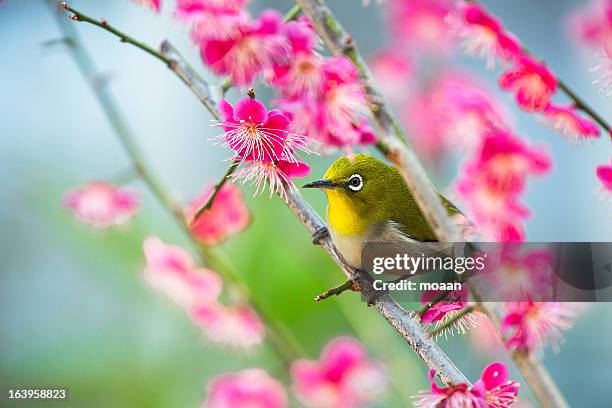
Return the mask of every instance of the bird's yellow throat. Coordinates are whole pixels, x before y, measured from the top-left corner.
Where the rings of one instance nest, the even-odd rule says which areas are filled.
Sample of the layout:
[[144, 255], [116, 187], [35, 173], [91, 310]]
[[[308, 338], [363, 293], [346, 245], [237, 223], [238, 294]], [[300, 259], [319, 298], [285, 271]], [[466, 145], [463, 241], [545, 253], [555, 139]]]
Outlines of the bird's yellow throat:
[[352, 206], [355, 205], [346, 197], [344, 192], [331, 189], [327, 189], [326, 192], [328, 199], [328, 220], [331, 228], [339, 234], [352, 236], [364, 234], [367, 228], [367, 219], [359, 215]]

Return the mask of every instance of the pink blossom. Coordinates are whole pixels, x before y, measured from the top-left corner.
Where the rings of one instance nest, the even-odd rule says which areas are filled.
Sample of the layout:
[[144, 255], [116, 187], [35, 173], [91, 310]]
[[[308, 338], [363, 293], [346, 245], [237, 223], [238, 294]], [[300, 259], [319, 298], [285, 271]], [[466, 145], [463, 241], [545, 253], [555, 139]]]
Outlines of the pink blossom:
[[569, 137], [572, 141], [577, 142], [592, 137], [599, 137], [600, 133], [598, 126], [591, 121], [580, 116], [574, 107], [570, 106], [558, 106], [550, 103], [543, 109], [544, 120], [551, 128], [565, 136]]
[[609, 192], [612, 192], [612, 159], [610, 163], [611, 164], [601, 165], [596, 168], [596, 174], [598, 178], [602, 184], [603, 188]]
[[418, 408], [490, 408], [505, 408], [516, 402], [519, 385], [516, 381], [509, 380], [506, 366], [499, 362], [494, 362], [484, 369], [480, 378], [471, 386], [461, 384], [445, 387], [438, 386], [434, 380], [435, 370], [430, 370], [429, 376], [432, 389], [428, 391], [422, 391], [415, 396], [414, 406]]
[[347, 57], [341, 56], [326, 59], [323, 66], [324, 80], [322, 88], [316, 96], [300, 98], [281, 98], [278, 102], [284, 109], [293, 115], [292, 124], [297, 131], [304, 134], [325, 144], [337, 147], [351, 146], [371, 142], [373, 133], [369, 127], [364, 127], [365, 123], [358, 114], [366, 109], [366, 95], [358, 73], [352, 62]]
[[556, 352], [559, 348], [559, 344], [562, 338], [562, 331], [570, 329], [577, 314], [577, 308], [575, 304], [556, 302], [508, 302], [504, 303], [506, 314], [502, 322], [501, 329], [502, 333], [506, 338], [506, 348], [533, 353], [537, 356], [541, 355], [543, 348], [550, 343]]
[[[469, 289], [467, 285], [463, 285], [461, 290], [450, 291], [446, 294], [445, 299], [434, 303], [421, 315], [421, 322], [428, 326], [435, 324], [434, 329], [444, 326], [449, 320], [454, 318], [459, 312], [467, 306], [468, 294]], [[469, 329], [477, 326], [480, 319], [485, 316], [479, 312], [470, 312], [459, 318], [450, 326], [438, 334], [447, 338], [449, 334], [454, 336], [455, 330], [461, 334], [465, 334]], [[440, 290], [431, 290], [426, 292], [421, 296], [420, 303], [426, 305], [444, 292]]]
[[290, 57], [275, 65], [268, 75], [269, 82], [276, 87], [285, 98], [294, 98], [315, 97], [321, 92], [325, 78], [323, 68], [325, 60], [314, 51], [317, 40], [316, 34], [309, 20], [304, 17], [284, 25], [282, 31], [290, 47]]
[[244, 8], [249, 0], [232, 0], [228, 1], [218, 0], [178, 0], [176, 6], [175, 14], [177, 18], [192, 25], [192, 39], [198, 45], [209, 40], [226, 40], [240, 35], [240, 28], [251, 24], [250, 16]]
[[386, 376], [384, 370], [380, 364], [369, 359], [363, 345], [354, 339], [342, 337], [333, 340], [325, 347], [319, 361], [305, 360], [296, 360], [291, 367], [291, 374], [295, 394], [303, 405], [314, 408], [350, 408], [361, 407], [373, 403], [382, 391], [386, 383]]
[[471, 162], [465, 166], [465, 171], [469, 178], [480, 181], [491, 189], [505, 193], [516, 193], [523, 190], [525, 178], [530, 175], [544, 174], [550, 169], [551, 163], [548, 154], [542, 149], [528, 146], [520, 139], [503, 130], [497, 129], [491, 129], [483, 140], [482, 146]]
[[522, 54], [521, 46], [518, 40], [510, 33], [505, 31], [500, 21], [494, 16], [490, 14], [480, 5], [469, 2], [460, 2], [458, 9], [459, 16], [455, 19], [452, 18], [448, 19], [462, 41], [468, 54], [475, 54], [486, 58], [488, 67], [493, 69], [497, 57], [506, 60], [513, 60]]
[[526, 251], [521, 244], [513, 242], [504, 244], [492, 251], [487, 251], [487, 258], [484, 271], [480, 278], [489, 283], [492, 298], [502, 301], [513, 300], [538, 299], [550, 296], [551, 286], [553, 256], [548, 248], [537, 248]]
[[217, 302], [205, 302], [194, 306], [191, 310], [191, 315], [193, 322], [201, 328], [206, 338], [215, 343], [236, 347], [245, 348], [251, 347], [261, 343], [265, 337], [265, 328], [258, 314], [252, 309], [247, 306], [242, 305], [234, 306], [226, 306]]
[[262, 369], [248, 369], [242, 371], [223, 374], [214, 378], [208, 383], [206, 400], [202, 403], [202, 408], [285, 408], [289, 406], [288, 401], [287, 394], [282, 384], [270, 376], [267, 372]]
[[[500, 104], [492, 98], [491, 93], [482, 85], [469, 75], [457, 72], [447, 72], [437, 77], [431, 82], [431, 86], [422, 92], [412, 92], [407, 108], [405, 119], [414, 137], [414, 142], [419, 153], [431, 159], [440, 159], [443, 154], [450, 151], [464, 153], [472, 151], [481, 145], [483, 139], [492, 127], [503, 127], [509, 119], [509, 115]], [[437, 120], [430, 120], [433, 116]]]
[[284, 38], [281, 34], [282, 16], [274, 10], [263, 11], [257, 21], [239, 25], [235, 34], [226, 39], [210, 39], [201, 42], [201, 56], [204, 62], [218, 75], [229, 75], [232, 83], [237, 86], [242, 86], [250, 84], [258, 74], [273, 67], [278, 61], [283, 61], [287, 54], [287, 46]]
[[447, 24], [445, 20], [452, 10], [452, 2], [449, 0], [413, 0], [409, 1], [401, 0], [389, 0], [389, 18], [392, 32], [398, 42], [405, 43], [408, 49], [412, 49], [416, 48], [424, 52], [441, 52], [449, 49], [452, 44], [452, 37], [449, 32]]
[[509, 193], [502, 190], [492, 189], [477, 178], [471, 176], [472, 167], [467, 170], [464, 168], [464, 172], [457, 184], [457, 191], [466, 204], [472, 218], [483, 237], [500, 242], [519, 242], [524, 240], [524, 231], [521, 223], [530, 216], [530, 211], [519, 202], [517, 193]]
[[529, 216], [529, 212], [519, 201], [519, 196], [523, 192], [527, 176], [547, 173], [550, 168], [551, 164], [547, 154], [541, 149], [528, 146], [520, 139], [501, 129], [491, 129], [489, 133], [484, 137], [481, 148], [465, 165], [457, 185], [457, 191], [466, 203], [471, 213], [471, 217], [485, 236], [503, 242], [512, 242], [524, 240], [524, 234], [521, 222]]
[[66, 207], [71, 211], [78, 221], [89, 225], [93, 227], [102, 229], [114, 226], [122, 225], [129, 221], [138, 211], [138, 200], [135, 194], [131, 191], [122, 189], [109, 183], [108, 182], [91, 182], [77, 189], [69, 191], [64, 195], [63, 202]]
[[161, 9], [161, 0], [131, 0], [146, 7], [148, 7], [159, 13]]
[[222, 288], [222, 280], [217, 273], [209, 269], [196, 266], [190, 253], [181, 247], [166, 244], [156, 237], [148, 237], [143, 244], [143, 249], [147, 263], [143, 275], [145, 281], [153, 288], [169, 297], [180, 306], [188, 310], [197, 303], [215, 301], [221, 292]]
[[306, 176], [310, 173], [310, 168], [306, 163], [299, 161], [292, 162], [285, 160], [274, 162], [268, 162], [254, 161], [249, 163], [234, 174], [236, 175], [233, 177], [246, 183], [251, 182], [255, 187], [255, 196], [264, 190], [265, 181], [268, 183], [270, 196], [277, 194], [286, 201], [287, 197], [286, 187], [293, 188], [293, 183], [292, 178], [301, 178]]
[[599, 50], [606, 40], [606, 38], [612, 34], [612, 0], [593, 0], [588, 7], [574, 10], [570, 16], [569, 22], [569, 26], [572, 37], [587, 46], [595, 48]]
[[556, 90], [557, 84], [557, 80], [553, 73], [543, 64], [528, 56], [522, 56], [517, 62], [515, 67], [509, 69], [500, 76], [499, 81], [499, 85], [502, 89], [514, 92], [517, 104], [523, 109], [527, 111], [542, 111], [548, 104], [551, 96]]
[[225, 145], [233, 149], [238, 157], [243, 160], [252, 160], [270, 163], [281, 159], [285, 150], [285, 142], [289, 134], [289, 120], [284, 114], [277, 110], [268, 111], [264, 105], [256, 99], [248, 97], [238, 100], [234, 106], [225, 100], [221, 101], [220, 108], [224, 121], [220, 123], [224, 128]]
[[[193, 235], [196, 239], [205, 245], [216, 245], [222, 242], [229, 236], [243, 231], [249, 223], [250, 217], [249, 212], [243, 200], [241, 191], [237, 186], [227, 181], [219, 191], [213, 202], [212, 207], [204, 212], [190, 227]], [[207, 202], [213, 192], [214, 186], [210, 185], [202, 193], [191, 202], [185, 211], [186, 217], [188, 221], [192, 220], [195, 213], [203, 205]]]
[[369, 64], [374, 79], [378, 89], [384, 96], [396, 101], [404, 99], [408, 93], [413, 68], [409, 58], [392, 47], [381, 52], [373, 57]]
[[[421, 323], [433, 323], [442, 320], [447, 313], [454, 310], [459, 310], [463, 308], [467, 305], [468, 290], [467, 286], [462, 285], [462, 290], [454, 291], [449, 291], [444, 300], [435, 302], [421, 317]], [[424, 305], [431, 302], [444, 292], [440, 290], [431, 290], [426, 292], [421, 296], [420, 303]]]

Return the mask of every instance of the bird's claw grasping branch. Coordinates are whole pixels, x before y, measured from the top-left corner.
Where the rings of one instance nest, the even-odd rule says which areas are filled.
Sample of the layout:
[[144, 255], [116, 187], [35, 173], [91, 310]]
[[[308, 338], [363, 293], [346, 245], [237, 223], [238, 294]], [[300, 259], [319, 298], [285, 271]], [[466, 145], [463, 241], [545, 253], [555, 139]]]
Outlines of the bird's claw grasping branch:
[[312, 235], [312, 243], [315, 245], [321, 245], [321, 242], [329, 237], [329, 231], [327, 227], [323, 226], [315, 231]]

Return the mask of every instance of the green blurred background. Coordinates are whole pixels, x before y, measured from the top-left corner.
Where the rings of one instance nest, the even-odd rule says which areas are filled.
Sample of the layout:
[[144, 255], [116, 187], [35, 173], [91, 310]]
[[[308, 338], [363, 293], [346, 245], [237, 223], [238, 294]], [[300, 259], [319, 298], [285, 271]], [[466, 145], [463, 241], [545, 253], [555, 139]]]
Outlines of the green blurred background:
[[[111, 179], [130, 165], [86, 83], [62, 45], [44, 45], [61, 36], [51, 13], [41, 0], [6, 0], [0, 7], [2, 74], [0, 78], [0, 188], [3, 200], [0, 212], [0, 387], [69, 386], [70, 401], [49, 406], [100, 407], [194, 407], [203, 399], [205, 382], [218, 373], [249, 367], [263, 367], [287, 384], [286, 371], [266, 344], [247, 354], [209, 345], [180, 309], [146, 287], [140, 277], [144, 262], [141, 247], [143, 239], [150, 235], [189, 248], [189, 243], [141, 182], [132, 183], [142, 198], [142, 211], [128, 227], [100, 232], [76, 223], [60, 203], [64, 191], [93, 179]], [[221, 249], [267, 310], [299, 341], [306, 357], [316, 358], [327, 341], [338, 335], [355, 335], [365, 342], [373, 355], [388, 365], [392, 383], [379, 406], [400, 407], [399, 401], [428, 386], [426, 367], [374, 310], [366, 308], [354, 294], [314, 304], [313, 296], [342, 281], [342, 274], [322, 251], [310, 244], [310, 237], [279, 200], [264, 196], [250, 198], [251, 188], [244, 189], [253, 220], [247, 232], [231, 238]], [[75, 27], [102, 73], [108, 75], [110, 86], [154, 171], [184, 203], [224, 172], [226, 153], [206, 140], [217, 132], [209, 127], [209, 117], [189, 91], [158, 61], [86, 24]], [[594, 166], [610, 159], [609, 144], [571, 146], [535, 123], [530, 116], [516, 112], [518, 129], [532, 140], [548, 142], [556, 164], [553, 174], [532, 184], [526, 201], [535, 214], [528, 226], [529, 240], [610, 240], [612, 228], [611, 208], [595, 198]], [[611, 304], [593, 304], [577, 321], [558, 355], [547, 349], [545, 362], [572, 405], [602, 407], [611, 404], [604, 386], [612, 381]], [[610, 118], [611, 106], [590, 84], [589, 64], [567, 39], [560, 21], [578, 1], [489, 1], [483, 2], [602, 112]], [[102, 17], [152, 45], [168, 37], [197, 68], [201, 68], [196, 48], [189, 42], [188, 31], [171, 17], [172, 2], [167, 2], [161, 18], [127, 0], [99, 1], [76, 0], [70, 3], [87, 14]], [[329, 2], [367, 54], [375, 51], [385, 40], [378, 7], [363, 8], [358, 0]], [[505, 355], [476, 352], [469, 337], [456, 337], [439, 343], [469, 378], [475, 378], [492, 359], [505, 359]], [[279, 1], [253, 1], [251, 11], [269, 6], [288, 11], [292, 3]], [[334, 157], [311, 159], [313, 177], [321, 174]], [[323, 194], [308, 191], [303, 194], [323, 214]], [[494, 78], [477, 62], [461, 61], [493, 84]], [[519, 395], [527, 404], [533, 400], [525, 385]], [[22, 407], [46, 405], [21, 403]], [[270, 94], [263, 86], [259, 95]], [[522, 382], [514, 369], [511, 376]]]

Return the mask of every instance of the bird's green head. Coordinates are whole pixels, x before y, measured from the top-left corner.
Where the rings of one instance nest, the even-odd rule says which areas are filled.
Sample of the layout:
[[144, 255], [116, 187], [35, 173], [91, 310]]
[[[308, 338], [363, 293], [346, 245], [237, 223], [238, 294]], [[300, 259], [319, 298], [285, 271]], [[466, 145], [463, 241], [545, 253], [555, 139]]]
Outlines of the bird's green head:
[[396, 169], [369, 155], [357, 154], [339, 158], [329, 168], [322, 178], [302, 186], [306, 188], [319, 188], [325, 191], [329, 202], [328, 213], [330, 224], [339, 229], [345, 229], [353, 223], [358, 230], [368, 226], [361, 224], [381, 221], [390, 218], [393, 211], [395, 197], [399, 197], [406, 192], [404, 183]]

